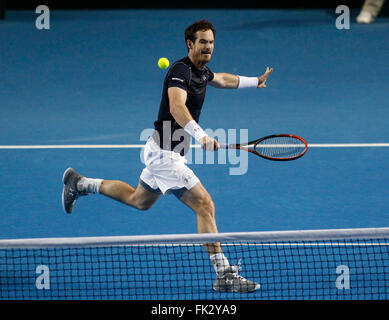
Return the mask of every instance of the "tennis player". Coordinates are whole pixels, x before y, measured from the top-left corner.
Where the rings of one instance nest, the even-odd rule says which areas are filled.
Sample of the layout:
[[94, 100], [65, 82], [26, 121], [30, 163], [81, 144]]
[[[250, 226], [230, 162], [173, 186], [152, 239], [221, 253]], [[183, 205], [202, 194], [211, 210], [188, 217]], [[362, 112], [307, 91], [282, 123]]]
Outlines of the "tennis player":
[[[266, 80], [273, 70], [268, 68], [262, 76], [256, 77], [249, 77], [234, 75], [226, 73], [213, 73], [206, 65], [211, 59], [214, 47], [215, 30], [211, 22], [203, 20], [194, 23], [185, 30], [185, 39], [188, 51], [188, 56], [172, 64], [165, 77], [158, 117], [154, 124], [155, 131], [144, 146], [144, 161], [145, 165], [136, 188], [122, 181], [86, 178], [70, 167], [63, 173], [63, 181], [62, 204], [65, 212], [72, 213], [77, 197], [93, 193], [98, 193], [140, 210], [148, 210], [162, 195], [173, 194], [197, 214], [197, 233], [218, 233], [215, 217], [215, 207], [211, 197], [196, 175], [186, 164], [185, 154], [190, 147], [191, 137], [200, 143], [204, 150], [217, 150], [219, 146], [218, 142], [207, 135], [198, 123], [208, 84], [214, 87], [235, 89], [250, 88], [261, 88], [266, 87]], [[261, 286], [257, 283], [243, 278], [238, 272], [240, 268], [236, 266], [231, 266], [222, 251], [220, 243], [204, 244], [217, 275], [213, 288], [217, 291], [230, 292], [251, 292], [256, 290]]]

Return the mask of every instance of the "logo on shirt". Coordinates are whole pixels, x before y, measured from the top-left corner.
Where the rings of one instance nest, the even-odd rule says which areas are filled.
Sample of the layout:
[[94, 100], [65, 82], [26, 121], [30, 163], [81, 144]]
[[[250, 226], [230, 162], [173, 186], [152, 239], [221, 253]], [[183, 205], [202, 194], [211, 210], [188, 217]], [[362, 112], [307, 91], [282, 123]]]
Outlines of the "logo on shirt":
[[185, 81], [182, 79], [173, 77], [172, 80], [177, 80], [183, 82]]
[[202, 77], [202, 81], [206, 81], [207, 79], [207, 78], [204, 74]]

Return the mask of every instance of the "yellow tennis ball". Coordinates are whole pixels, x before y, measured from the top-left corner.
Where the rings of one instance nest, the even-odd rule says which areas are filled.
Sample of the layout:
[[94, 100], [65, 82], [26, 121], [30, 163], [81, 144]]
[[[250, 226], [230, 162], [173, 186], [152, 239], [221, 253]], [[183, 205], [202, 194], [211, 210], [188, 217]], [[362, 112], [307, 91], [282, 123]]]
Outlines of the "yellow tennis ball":
[[168, 68], [170, 63], [169, 64], [169, 60], [167, 58], [163, 57], [158, 60], [158, 64], [159, 68], [164, 69]]

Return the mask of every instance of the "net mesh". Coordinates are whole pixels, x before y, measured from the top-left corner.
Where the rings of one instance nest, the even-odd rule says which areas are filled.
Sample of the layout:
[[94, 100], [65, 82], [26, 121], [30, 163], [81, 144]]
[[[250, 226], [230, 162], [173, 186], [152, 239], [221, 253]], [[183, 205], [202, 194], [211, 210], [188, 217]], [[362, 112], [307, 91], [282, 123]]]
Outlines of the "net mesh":
[[120, 244], [78, 245], [72, 248], [65, 245], [34, 248], [0, 247], [0, 299], [86, 299], [171, 300], [241, 300], [285, 299], [289, 300], [344, 299], [389, 299], [389, 235], [379, 238], [320, 240], [245, 240], [233, 241], [226, 239], [222, 243], [224, 252], [231, 264], [241, 263], [241, 275], [248, 279], [261, 283], [260, 289], [252, 293], [235, 293], [215, 292], [212, 287], [216, 274], [202, 245], [197, 243]]
[[285, 136], [274, 136], [261, 141], [255, 145], [255, 150], [261, 154], [267, 157], [274, 158], [285, 159], [297, 157], [303, 153], [306, 147], [303, 141], [293, 137]]

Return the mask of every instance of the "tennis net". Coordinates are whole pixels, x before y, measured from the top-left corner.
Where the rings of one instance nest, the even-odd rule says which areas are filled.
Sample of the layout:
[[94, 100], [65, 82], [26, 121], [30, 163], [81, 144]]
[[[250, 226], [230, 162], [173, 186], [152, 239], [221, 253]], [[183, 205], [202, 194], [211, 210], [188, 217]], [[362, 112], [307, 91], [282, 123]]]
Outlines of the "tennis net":
[[[166, 300], [264, 300], [296, 300], [389, 299], [389, 228], [362, 229], [317, 230], [265, 232], [138, 236], [26, 239], [0, 240], [0, 299], [57, 299], [74, 299], [87, 300], [91, 299]], [[240, 263], [242, 277], [261, 283], [260, 289], [252, 293], [227, 293], [215, 292], [211, 287], [217, 276], [202, 244], [221, 241], [223, 250], [231, 265]]]

